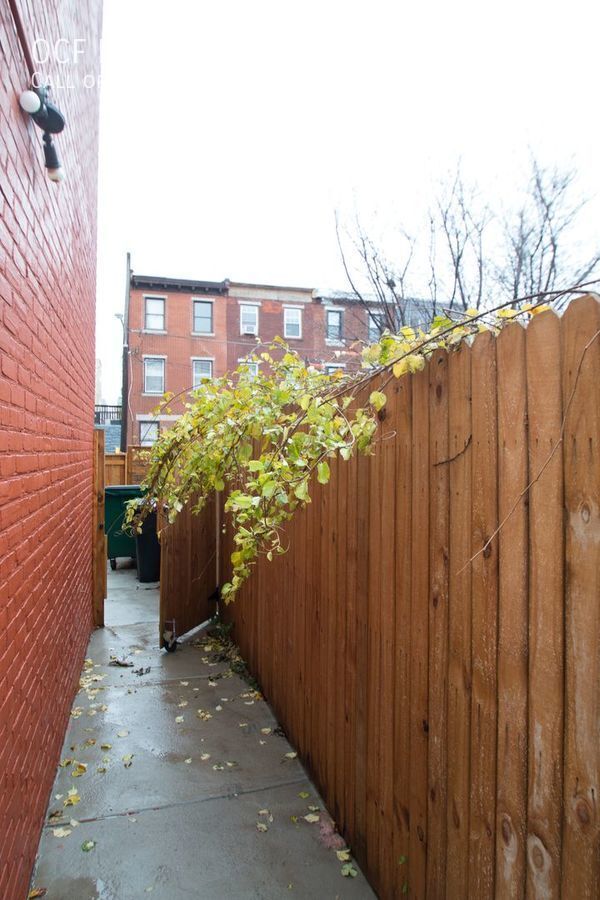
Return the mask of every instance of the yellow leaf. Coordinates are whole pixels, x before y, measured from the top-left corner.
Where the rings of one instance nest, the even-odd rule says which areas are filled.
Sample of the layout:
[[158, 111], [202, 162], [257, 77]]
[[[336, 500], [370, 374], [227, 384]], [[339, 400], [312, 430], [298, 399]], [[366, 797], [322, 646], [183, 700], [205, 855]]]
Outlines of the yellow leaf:
[[336, 856], [340, 862], [346, 862], [350, 860], [350, 849], [344, 849], [336, 851]]
[[78, 762], [73, 766], [72, 777], [80, 777], [87, 772], [87, 764]]
[[306, 821], [311, 824], [315, 823], [320, 821], [320, 816], [316, 814], [312, 813], [310, 813], [303, 817], [305, 821]]

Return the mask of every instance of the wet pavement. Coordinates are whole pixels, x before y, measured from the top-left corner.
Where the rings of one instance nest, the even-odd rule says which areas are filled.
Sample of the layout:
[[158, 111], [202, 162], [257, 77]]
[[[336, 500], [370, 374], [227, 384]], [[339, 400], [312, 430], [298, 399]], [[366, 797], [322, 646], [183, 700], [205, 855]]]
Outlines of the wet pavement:
[[[45, 888], [47, 900], [129, 900], [135, 898], [224, 900], [228, 898], [370, 898], [375, 897], [354, 862], [344, 859], [342, 840], [335, 832], [323, 804], [261, 695], [231, 671], [228, 660], [219, 661], [219, 643], [202, 632], [171, 655], [158, 649], [158, 589], [137, 583], [134, 568], [109, 571], [104, 627], [91, 636], [80, 692], [76, 696], [41, 840], [32, 887]], [[111, 657], [134, 664], [126, 667], [110, 666]]]

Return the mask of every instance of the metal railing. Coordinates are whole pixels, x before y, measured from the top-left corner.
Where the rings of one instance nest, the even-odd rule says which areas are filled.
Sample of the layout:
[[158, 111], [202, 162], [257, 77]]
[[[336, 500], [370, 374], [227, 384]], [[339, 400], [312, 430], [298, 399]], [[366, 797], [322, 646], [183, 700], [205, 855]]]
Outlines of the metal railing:
[[96, 425], [112, 423], [117, 424], [121, 422], [122, 409], [120, 405], [107, 405], [101, 404], [99, 405], [95, 405], [95, 412], [94, 421]]

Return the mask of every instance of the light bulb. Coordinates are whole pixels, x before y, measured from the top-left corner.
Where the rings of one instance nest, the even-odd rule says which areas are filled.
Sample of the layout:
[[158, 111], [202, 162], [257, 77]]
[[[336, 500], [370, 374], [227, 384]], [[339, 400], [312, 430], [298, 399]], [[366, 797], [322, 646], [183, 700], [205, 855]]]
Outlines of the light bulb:
[[33, 115], [39, 111], [42, 104], [39, 96], [34, 90], [26, 90], [21, 93], [19, 101], [21, 108], [29, 114]]
[[64, 171], [61, 166], [58, 168], [51, 168], [47, 169], [47, 175], [49, 179], [54, 182], [59, 183], [65, 180], [65, 176]]

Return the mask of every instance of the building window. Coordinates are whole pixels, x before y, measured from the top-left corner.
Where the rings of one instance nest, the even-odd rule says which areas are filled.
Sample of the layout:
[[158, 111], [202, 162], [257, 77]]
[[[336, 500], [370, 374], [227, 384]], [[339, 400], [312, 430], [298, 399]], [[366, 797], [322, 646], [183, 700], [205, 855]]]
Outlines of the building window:
[[302, 310], [298, 308], [286, 307], [284, 309], [284, 338], [302, 338]]
[[369, 312], [368, 315], [368, 339], [370, 343], [377, 342], [380, 338], [385, 326], [383, 316], [380, 314]]
[[193, 300], [193, 329], [194, 333], [205, 334], [213, 334], [213, 301]]
[[147, 331], [165, 331], [165, 297], [155, 297], [147, 296], [143, 299], [145, 304], [144, 329]]
[[247, 375], [252, 379], [257, 377], [258, 373], [258, 362], [242, 358], [238, 360], [238, 364], [247, 368]]
[[342, 310], [326, 310], [326, 340], [341, 341], [342, 339]]
[[157, 357], [146, 357], [144, 360], [144, 393], [151, 394], [163, 394], [165, 391], [165, 359]]
[[140, 442], [141, 446], [151, 446], [158, 440], [159, 434], [159, 423], [156, 421], [140, 421]]
[[199, 359], [192, 359], [193, 388], [199, 387], [202, 383], [204, 381], [212, 378], [213, 372], [213, 361], [210, 359]]
[[325, 374], [330, 375], [335, 374], [336, 371], [345, 369], [345, 364], [340, 364], [330, 363], [325, 365]]
[[242, 335], [250, 334], [253, 335], [258, 335], [258, 306], [252, 305], [240, 305], [240, 331]]

